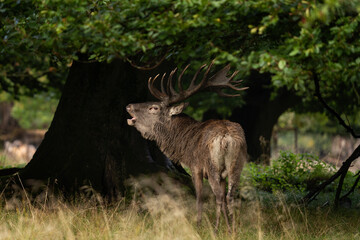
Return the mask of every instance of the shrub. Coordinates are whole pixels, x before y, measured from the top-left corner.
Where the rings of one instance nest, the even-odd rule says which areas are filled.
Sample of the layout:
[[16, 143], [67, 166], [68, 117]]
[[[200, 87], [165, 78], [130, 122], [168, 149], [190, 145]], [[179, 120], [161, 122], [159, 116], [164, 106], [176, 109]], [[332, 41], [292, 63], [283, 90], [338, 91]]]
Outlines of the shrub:
[[280, 190], [283, 191], [298, 191], [302, 192], [311, 189], [311, 187], [326, 179], [334, 172], [335, 168], [319, 160], [318, 157], [308, 154], [296, 154], [289, 152], [281, 152], [279, 158], [275, 160], [273, 160], [270, 166], [257, 165], [253, 163], [249, 163], [244, 171], [248, 179], [253, 186], [259, 189], [271, 192]]

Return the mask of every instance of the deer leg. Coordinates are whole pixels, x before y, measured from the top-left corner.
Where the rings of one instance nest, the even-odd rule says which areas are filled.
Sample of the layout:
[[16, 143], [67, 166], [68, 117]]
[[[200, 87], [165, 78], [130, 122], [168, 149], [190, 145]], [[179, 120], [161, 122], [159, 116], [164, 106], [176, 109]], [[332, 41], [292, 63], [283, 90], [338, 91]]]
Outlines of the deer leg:
[[196, 199], [197, 217], [197, 223], [198, 227], [200, 226], [202, 219], [202, 193], [203, 179], [203, 175], [202, 171], [198, 171], [194, 170], [196, 171], [192, 171], [192, 178], [196, 193]]
[[226, 225], [227, 223], [228, 230], [230, 230], [230, 228], [227, 216], [225, 198], [225, 183], [226, 183], [224, 179], [220, 180], [220, 177], [210, 177], [209, 175], [209, 183], [216, 198], [216, 221], [215, 230], [217, 233], [220, 221], [221, 209], [224, 214]]
[[235, 212], [234, 199], [236, 191], [238, 184], [238, 177], [233, 177], [235, 176], [230, 175], [228, 181], [229, 181], [228, 186], [228, 190], [226, 198], [227, 203], [231, 219], [232, 223], [232, 232], [235, 232]]
[[223, 198], [222, 203], [222, 210], [225, 220], [226, 224], [228, 228], [228, 231], [230, 234], [231, 230], [229, 223], [229, 220], [227, 210], [227, 202], [225, 201], [226, 185], [226, 181], [225, 179], [221, 179], [221, 187], [223, 194], [222, 193]]
[[230, 215], [232, 224], [232, 230], [234, 233], [235, 229], [235, 220], [234, 203], [234, 192], [233, 194], [235, 188], [230, 184], [229, 183], [229, 187], [226, 199], [229, 210]]
[[226, 198], [232, 224], [232, 232], [235, 233], [235, 222], [236, 224], [235, 212], [234, 199], [239, 182], [240, 178], [240, 175], [244, 165], [244, 163], [247, 157], [246, 154], [246, 150], [239, 152], [237, 161], [231, 160], [232, 164], [228, 168], [227, 166], [228, 172], [228, 190]]

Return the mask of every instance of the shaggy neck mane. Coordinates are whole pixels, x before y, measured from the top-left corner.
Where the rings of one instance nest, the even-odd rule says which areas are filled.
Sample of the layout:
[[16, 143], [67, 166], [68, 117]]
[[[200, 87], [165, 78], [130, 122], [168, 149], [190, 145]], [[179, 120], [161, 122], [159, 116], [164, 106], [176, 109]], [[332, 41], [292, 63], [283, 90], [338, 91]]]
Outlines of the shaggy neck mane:
[[184, 114], [180, 114], [172, 117], [170, 122], [164, 123], [157, 123], [154, 128], [155, 132], [155, 140], [163, 153], [174, 162], [178, 162], [181, 160], [185, 164], [183, 156], [192, 151], [192, 147], [196, 144], [198, 137], [195, 133], [196, 133], [201, 123]]

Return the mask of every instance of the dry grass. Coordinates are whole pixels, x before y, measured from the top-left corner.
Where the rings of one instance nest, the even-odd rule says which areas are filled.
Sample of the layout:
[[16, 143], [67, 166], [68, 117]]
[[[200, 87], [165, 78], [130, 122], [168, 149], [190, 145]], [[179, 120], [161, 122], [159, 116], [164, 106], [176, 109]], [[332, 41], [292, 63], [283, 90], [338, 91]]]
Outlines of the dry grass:
[[145, 239], [267, 239], [360, 239], [359, 230], [360, 223], [359, 212], [341, 211], [334, 212], [327, 208], [319, 208], [309, 209], [296, 204], [287, 203], [282, 195], [278, 195], [272, 200], [263, 201], [257, 194], [238, 204], [237, 231], [235, 235], [228, 235], [223, 221], [218, 235], [214, 234], [212, 223], [215, 221], [213, 199], [207, 199], [205, 206], [205, 214], [202, 226], [198, 228], [195, 223], [195, 199], [180, 187], [161, 177], [157, 179], [151, 178], [145, 178], [131, 181], [134, 191], [130, 194], [133, 196], [130, 202], [120, 200], [115, 204], [107, 206], [100, 197], [96, 194], [86, 198], [79, 197], [76, 201], [64, 202], [60, 197], [55, 198], [45, 191], [42, 198], [32, 199], [27, 195], [17, 196], [7, 200], [0, 206], [0, 239]]

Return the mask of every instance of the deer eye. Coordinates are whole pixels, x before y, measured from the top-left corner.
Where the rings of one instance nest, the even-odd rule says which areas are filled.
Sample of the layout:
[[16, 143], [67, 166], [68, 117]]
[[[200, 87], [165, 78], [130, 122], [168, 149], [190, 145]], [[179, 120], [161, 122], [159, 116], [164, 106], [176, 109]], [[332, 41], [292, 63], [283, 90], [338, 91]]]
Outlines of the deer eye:
[[152, 113], [157, 113], [159, 109], [160, 108], [156, 106], [152, 106], [149, 108], [149, 112]]

